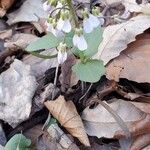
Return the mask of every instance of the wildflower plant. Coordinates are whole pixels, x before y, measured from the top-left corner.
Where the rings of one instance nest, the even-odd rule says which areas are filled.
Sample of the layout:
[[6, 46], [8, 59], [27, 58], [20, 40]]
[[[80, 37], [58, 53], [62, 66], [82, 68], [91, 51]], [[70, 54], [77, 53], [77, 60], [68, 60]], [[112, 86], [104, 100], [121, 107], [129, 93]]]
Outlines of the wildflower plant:
[[[101, 15], [99, 8], [95, 7], [95, 6], [90, 10], [87, 8], [82, 7], [82, 18], [79, 19], [77, 15], [78, 7], [74, 6], [73, 1], [71, 0], [48, 0], [43, 3], [43, 8], [48, 14], [47, 21], [46, 19], [45, 26], [46, 24], [48, 34], [44, 36], [40, 39], [32, 43], [27, 47], [27, 51], [29, 51], [33, 54], [43, 58], [50, 58], [57, 57], [58, 63], [60, 66], [66, 61], [68, 53], [73, 53], [79, 61], [72, 67], [73, 72], [74, 71], [81, 81], [89, 82], [93, 83], [98, 81], [105, 72], [105, 69], [102, 61], [100, 60], [93, 59], [93, 57], [98, 51], [99, 44], [102, 40], [102, 30], [101, 26], [104, 21]], [[57, 48], [57, 54], [50, 56], [44, 56], [37, 52], [38, 50], [47, 49], [50, 48]]]

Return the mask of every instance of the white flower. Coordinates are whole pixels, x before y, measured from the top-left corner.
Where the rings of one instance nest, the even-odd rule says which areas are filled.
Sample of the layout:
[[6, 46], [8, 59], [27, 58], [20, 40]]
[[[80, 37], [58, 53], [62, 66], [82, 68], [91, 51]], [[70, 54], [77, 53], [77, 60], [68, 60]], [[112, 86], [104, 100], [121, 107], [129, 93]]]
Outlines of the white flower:
[[98, 27], [100, 25], [100, 21], [99, 21], [98, 17], [95, 16], [91, 14], [89, 14], [89, 16], [84, 19], [83, 22], [83, 28], [86, 33], [88, 33], [92, 32], [94, 28]]
[[67, 45], [66, 44], [61, 42], [58, 47], [58, 53], [57, 57], [59, 65], [60, 64], [62, 64], [66, 61], [67, 57], [67, 51], [66, 53]]
[[68, 10], [64, 11], [62, 11], [60, 15], [60, 17], [57, 23], [57, 29], [61, 31], [63, 31], [67, 33], [69, 33], [70, 32], [72, 28], [70, 20], [70, 15]]
[[60, 11], [61, 10], [57, 8], [62, 8], [63, 6], [63, 4], [62, 3], [58, 1], [56, 7], [52, 7], [51, 10], [50, 12], [49, 10], [50, 14], [53, 10], [53, 14], [51, 15], [56, 16]]
[[43, 7], [44, 11], [50, 11], [51, 7], [48, 1], [47, 1], [43, 3]]
[[66, 51], [64, 52], [58, 51], [57, 60], [58, 58], [58, 63], [61, 64], [62, 64], [66, 61], [67, 57], [67, 52]]
[[73, 38], [73, 42], [74, 46], [76, 46], [79, 50], [83, 51], [87, 49], [88, 45], [87, 47], [87, 43], [83, 35], [79, 35], [75, 34]]
[[45, 24], [47, 26], [46, 30], [49, 32], [51, 32], [53, 26], [52, 23], [48, 23], [48, 21], [46, 21]]
[[51, 23], [48, 23], [46, 20], [46, 22], [47, 30], [46, 28], [47, 31], [52, 33], [54, 36], [59, 37], [63, 36], [63, 33], [61, 31], [57, 30], [55, 25]]
[[61, 31], [65, 31], [63, 32], [68, 33], [70, 32], [72, 27], [71, 28], [71, 23], [69, 19], [62, 20], [64, 19], [60, 18], [57, 23], [57, 29]]

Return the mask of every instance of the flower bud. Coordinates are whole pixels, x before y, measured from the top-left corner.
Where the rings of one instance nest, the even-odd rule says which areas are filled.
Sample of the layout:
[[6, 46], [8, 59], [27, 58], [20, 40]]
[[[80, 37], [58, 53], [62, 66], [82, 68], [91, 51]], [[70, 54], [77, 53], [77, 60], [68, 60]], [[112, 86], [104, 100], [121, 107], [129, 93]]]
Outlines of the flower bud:
[[60, 64], [62, 64], [66, 61], [67, 57], [67, 52], [66, 51], [67, 47], [66, 43], [63, 43], [61, 42], [58, 47], [58, 53], [57, 57], [59, 65]]
[[89, 18], [89, 12], [87, 8], [85, 8], [82, 12], [83, 18]]
[[98, 7], [94, 7], [92, 10], [92, 14], [95, 16], [99, 16], [100, 14], [100, 9]]
[[75, 28], [75, 34], [79, 36], [83, 35], [83, 29], [81, 28]]
[[60, 2], [63, 6], [64, 5], [66, 4], [66, 0], [60, 0]]
[[60, 42], [57, 48], [58, 48], [58, 51], [65, 52], [66, 52], [67, 47], [66, 43], [61, 42], [61, 44]]
[[57, 5], [58, 0], [48, 0], [49, 4], [52, 6], [56, 7]]

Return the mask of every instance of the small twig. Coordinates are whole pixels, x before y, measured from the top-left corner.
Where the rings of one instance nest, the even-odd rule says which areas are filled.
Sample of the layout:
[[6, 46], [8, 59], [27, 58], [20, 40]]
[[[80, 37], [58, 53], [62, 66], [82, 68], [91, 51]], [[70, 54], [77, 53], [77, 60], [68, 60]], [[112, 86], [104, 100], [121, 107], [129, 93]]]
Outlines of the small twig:
[[107, 104], [102, 101], [101, 100], [98, 96], [98, 99], [96, 98], [92, 100], [94, 101], [90, 101], [93, 103], [94, 102], [101, 104], [112, 116], [116, 121], [121, 128], [124, 132], [126, 136], [127, 140], [129, 138], [131, 138], [131, 134], [127, 126], [120, 116]]
[[54, 86], [56, 86], [58, 74], [59, 65], [57, 65], [56, 69], [54, 82]]
[[61, 11], [63, 9], [69, 10], [69, 9], [65, 7], [68, 5], [66, 5], [62, 7], [59, 7], [53, 10], [50, 14], [51, 17], [53, 13], [58, 10]]
[[83, 96], [79, 99], [79, 104], [83, 98], [87, 95], [91, 88], [93, 84], [91, 84]]
[[81, 81], [81, 85], [82, 95], [84, 92], [84, 83], [85, 82]]

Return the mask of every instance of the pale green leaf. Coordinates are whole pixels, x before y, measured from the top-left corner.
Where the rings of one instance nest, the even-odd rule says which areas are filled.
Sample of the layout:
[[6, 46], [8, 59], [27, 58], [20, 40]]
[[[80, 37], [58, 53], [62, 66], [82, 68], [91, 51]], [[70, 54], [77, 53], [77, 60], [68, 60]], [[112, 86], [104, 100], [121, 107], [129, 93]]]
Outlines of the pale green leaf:
[[28, 45], [26, 49], [28, 51], [35, 51], [43, 49], [48, 49], [53, 48], [57, 46], [58, 46], [59, 42], [62, 41], [62, 38], [58, 38], [56, 37], [51, 33], [50, 33], [46, 35], [34, 42]]
[[20, 134], [17, 134], [13, 136], [7, 143], [4, 148], [4, 150], [28, 150], [30, 145], [31, 145], [31, 140], [27, 139], [24, 135]]
[[[90, 58], [95, 54], [98, 52], [98, 48], [102, 40], [102, 37], [103, 31], [101, 27], [97, 27], [97, 28], [92, 31], [94, 32], [88, 33], [84, 33], [84, 36], [87, 42], [88, 46], [88, 47], [84, 52], [83, 50], [83, 54], [87, 57]], [[73, 50], [74, 54], [79, 56], [81, 52], [79, 49], [75, 48]]]
[[98, 60], [89, 60], [85, 63], [80, 62], [76, 64], [73, 66], [73, 70], [81, 81], [89, 82], [93, 83], [99, 81], [102, 75], [104, 75], [105, 71], [105, 68], [102, 61]]

